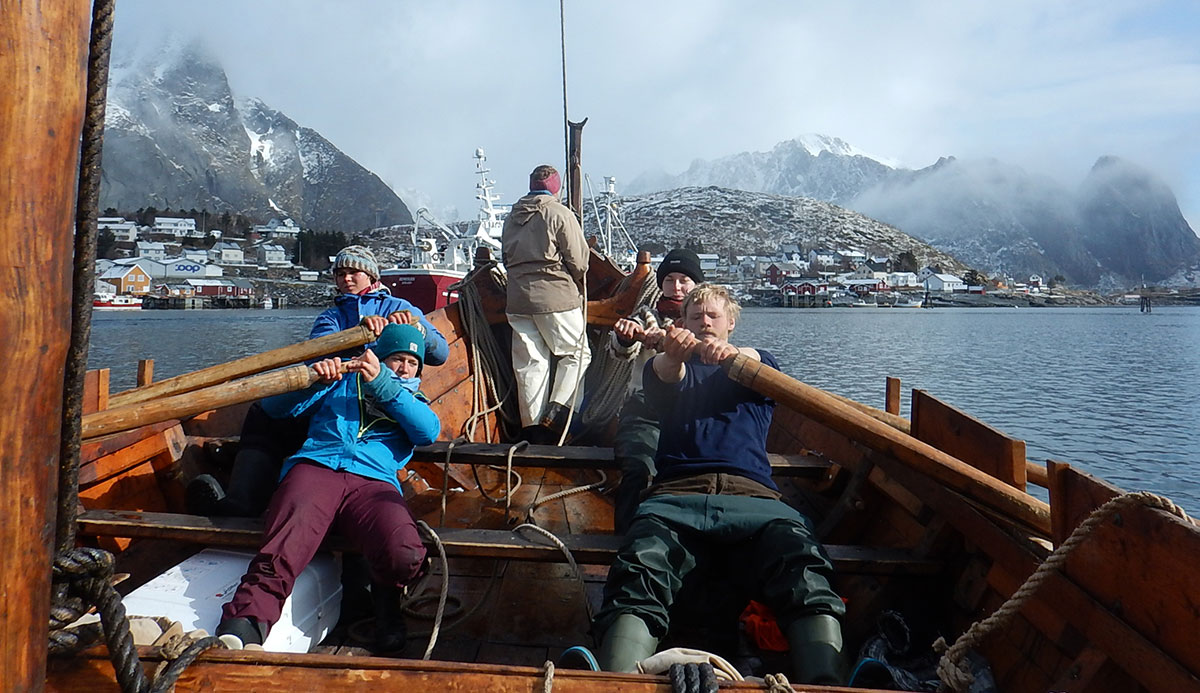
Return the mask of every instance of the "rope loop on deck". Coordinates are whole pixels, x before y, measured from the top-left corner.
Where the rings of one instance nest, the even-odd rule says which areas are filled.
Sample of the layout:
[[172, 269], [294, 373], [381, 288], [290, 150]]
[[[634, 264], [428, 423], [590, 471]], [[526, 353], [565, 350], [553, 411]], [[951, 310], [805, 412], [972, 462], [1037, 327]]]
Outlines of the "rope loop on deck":
[[513, 534], [528, 539], [521, 532], [527, 530], [548, 540], [562, 552], [578, 582], [583, 593], [583, 600], [589, 625], [594, 619], [591, 604], [587, 597], [586, 586], [582, 573], [571, 551], [562, 540], [553, 533], [535, 524], [529, 522], [518, 525], [512, 529]]
[[[125, 693], [154, 693], [171, 689], [182, 672], [204, 651], [213, 647], [224, 647], [218, 639], [211, 637], [201, 639], [193, 643], [151, 681], [147, 678], [137, 653], [121, 596], [111, 584], [114, 562], [113, 554], [100, 549], [84, 547], [60, 553], [55, 557], [52, 574], [52, 592], [54, 599], [51, 608], [49, 650], [52, 655], [72, 654], [92, 644], [103, 633], [118, 683]], [[88, 612], [90, 605], [95, 605], [100, 616], [101, 629], [91, 625], [68, 629], [70, 624]]]
[[986, 618], [976, 622], [948, 648], [944, 638], [939, 638], [933, 645], [934, 651], [942, 654], [936, 670], [942, 684], [938, 690], [962, 692], [968, 690], [974, 679], [966, 662], [967, 651], [983, 642], [985, 638], [1006, 625], [1048, 578], [1051, 573], [1060, 569], [1074, 549], [1086, 539], [1098, 526], [1123, 509], [1142, 505], [1167, 512], [1187, 522], [1191, 522], [1186, 512], [1169, 499], [1146, 491], [1139, 491], [1116, 496], [1094, 510], [1071, 534], [1068, 538], [1049, 555], [1033, 573], [996, 612]]

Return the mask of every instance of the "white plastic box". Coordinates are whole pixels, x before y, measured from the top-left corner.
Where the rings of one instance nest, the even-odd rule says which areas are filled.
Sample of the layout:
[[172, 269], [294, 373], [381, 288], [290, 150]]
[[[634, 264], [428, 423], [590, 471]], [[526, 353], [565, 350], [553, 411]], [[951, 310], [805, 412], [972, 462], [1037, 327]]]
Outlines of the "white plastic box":
[[[181, 623], [185, 632], [201, 628], [212, 634], [221, 620], [221, 607], [231, 599], [253, 556], [253, 552], [206, 549], [168, 570], [126, 596], [123, 602], [129, 616], [164, 616]], [[319, 553], [297, 578], [292, 594], [284, 603], [280, 620], [271, 629], [263, 645], [266, 651], [302, 653], [321, 641], [340, 617], [341, 587], [341, 561], [331, 553]]]

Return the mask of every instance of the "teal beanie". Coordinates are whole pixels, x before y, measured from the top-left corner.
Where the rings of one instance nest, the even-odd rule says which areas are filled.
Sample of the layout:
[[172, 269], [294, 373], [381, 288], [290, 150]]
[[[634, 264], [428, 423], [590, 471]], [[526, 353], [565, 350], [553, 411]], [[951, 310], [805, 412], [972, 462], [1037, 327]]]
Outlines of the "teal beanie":
[[407, 353], [416, 357], [423, 368], [425, 344], [423, 331], [412, 325], [389, 323], [383, 330], [377, 341], [373, 350], [380, 361], [396, 353]]

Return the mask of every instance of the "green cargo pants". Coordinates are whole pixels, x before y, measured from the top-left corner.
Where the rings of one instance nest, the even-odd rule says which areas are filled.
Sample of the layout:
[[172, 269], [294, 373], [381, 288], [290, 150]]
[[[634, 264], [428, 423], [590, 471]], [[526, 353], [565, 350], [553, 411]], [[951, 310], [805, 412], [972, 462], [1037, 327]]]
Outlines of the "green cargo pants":
[[772, 609], [782, 628], [804, 615], [827, 614], [841, 618], [846, 607], [830, 585], [832, 565], [820, 544], [814, 540], [808, 519], [779, 500], [729, 495], [655, 495], [642, 502], [609, 573], [600, 610], [595, 619], [595, 631], [602, 635], [617, 616], [629, 613], [644, 619], [652, 635], [661, 639], [669, 628], [671, 607], [686, 582], [712, 574], [725, 576]]
[[621, 471], [621, 479], [614, 495], [614, 528], [617, 534], [626, 534], [636, 513], [642, 494], [649, 485], [655, 473], [655, 458], [660, 431], [660, 426], [657, 413], [647, 405], [642, 391], [638, 390], [629, 397], [621, 409], [616, 435], [612, 446], [615, 459]]

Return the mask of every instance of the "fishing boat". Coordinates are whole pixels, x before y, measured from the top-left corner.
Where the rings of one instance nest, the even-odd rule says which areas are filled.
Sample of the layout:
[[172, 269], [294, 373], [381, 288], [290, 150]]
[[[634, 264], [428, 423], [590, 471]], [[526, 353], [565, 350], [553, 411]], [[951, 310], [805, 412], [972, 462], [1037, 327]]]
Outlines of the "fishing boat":
[[[465, 234], [458, 233], [438, 220], [424, 206], [416, 211], [410, 239], [411, 259], [408, 267], [393, 267], [381, 271], [380, 280], [393, 295], [406, 299], [427, 313], [444, 307], [458, 298], [453, 286], [463, 278], [472, 265], [475, 248], [487, 247], [498, 252], [503, 228], [503, 221], [508, 212], [508, 207], [494, 204], [500, 199], [494, 191], [494, 181], [487, 177], [491, 171], [486, 166], [486, 156], [482, 147], [475, 150], [477, 182], [476, 199], [480, 200], [478, 217], [470, 232]], [[425, 222], [430, 235], [422, 235], [421, 221]]]
[[134, 310], [142, 308], [143, 300], [141, 297], [124, 294], [98, 293], [94, 297], [92, 307], [96, 309], [121, 310]]
[[[318, 690], [359, 685], [378, 691], [673, 691], [668, 676], [565, 670], [552, 665], [564, 647], [590, 643], [589, 617], [620, 538], [612, 532], [610, 416], [582, 417], [590, 428], [565, 447], [515, 443], [504, 412], [507, 332], [501, 269], [485, 250], [458, 284], [459, 299], [429, 316], [451, 343], [448, 363], [428, 369], [422, 383], [444, 425], [438, 443], [418, 450], [403, 479], [412, 510], [429, 525], [428, 546], [437, 557], [433, 592], [443, 627], [416, 632], [409, 659], [366, 657], [350, 637], [301, 653], [224, 650], [204, 638], [181, 648], [176, 639], [136, 648], [122, 636], [120, 598], [202, 548], [257, 547], [263, 526], [256, 518], [210, 518], [183, 513], [183, 484], [198, 471], [225, 472], [246, 405], [258, 397], [303, 387], [316, 377], [303, 361], [371, 340], [363, 327], [157, 382], [150, 361], [138, 365], [138, 388], [110, 394], [106, 371], [83, 372], [91, 283], [87, 253], [73, 252], [70, 229], [78, 164], [80, 210], [99, 181], [87, 174], [102, 117], [83, 120], [86, 15], [24, 4], [0, 16], [0, 66], [15, 77], [2, 100], [6, 146], [0, 147], [0, 171], [21, 170], [26, 186], [0, 186], [0, 264], [44, 279], [38, 292], [6, 292], [0, 300], [0, 334], [10, 358], [0, 428], [7, 463], [0, 468], [0, 543], [8, 549], [0, 568], [6, 622], [0, 642], [0, 682], [5, 690], [142, 690], [174, 688], [179, 691]], [[808, 515], [835, 565], [834, 587], [846, 602], [845, 648], [901, 670], [914, 661], [937, 661], [936, 678], [955, 691], [991, 680], [998, 691], [1200, 691], [1200, 649], [1196, 645], [1200, 530], [1169, 499], [1125, 491], [1066, 463], [1027, 461], [1024, 443], [919, 390], [911, 392], [910, 419], [900, 417], [901, 383], [888, 379], [882, 409], [825, 392], [737, 355], [722, 365], [727, 376], [778, 401], [768, 442], [773, 473], [788, 501]], [[651, 270], [647, 256], [627, 275], [596, 253], [588, 272], [588, 324], [596, 339], [638, 305]], [[56, 601], [55, 619], [96, 606], [104, 616], [106, 643], [68, 656], [46, 656], [53, 575], [95, 599]], [[738, 632], [737, 616], [702, 604], [680, 617], [668, 639], [730, 655], [760, 675], [778, 666], [770, 651], [730, 652], [720, 647]], [[721, 682], [721, 690], [839, 690], [821, 686], [794, 687], [772, 675], [765, 681]], [[106, 547], [116, 560], [80, 561], [77, 546]], [[94, 228], [95, 209], [78, 224], [81, 238]], [[347, 550], [337, 537], [328, 537], [328, 550]], [[624, 385], [604, 372], [598, 381]]]

